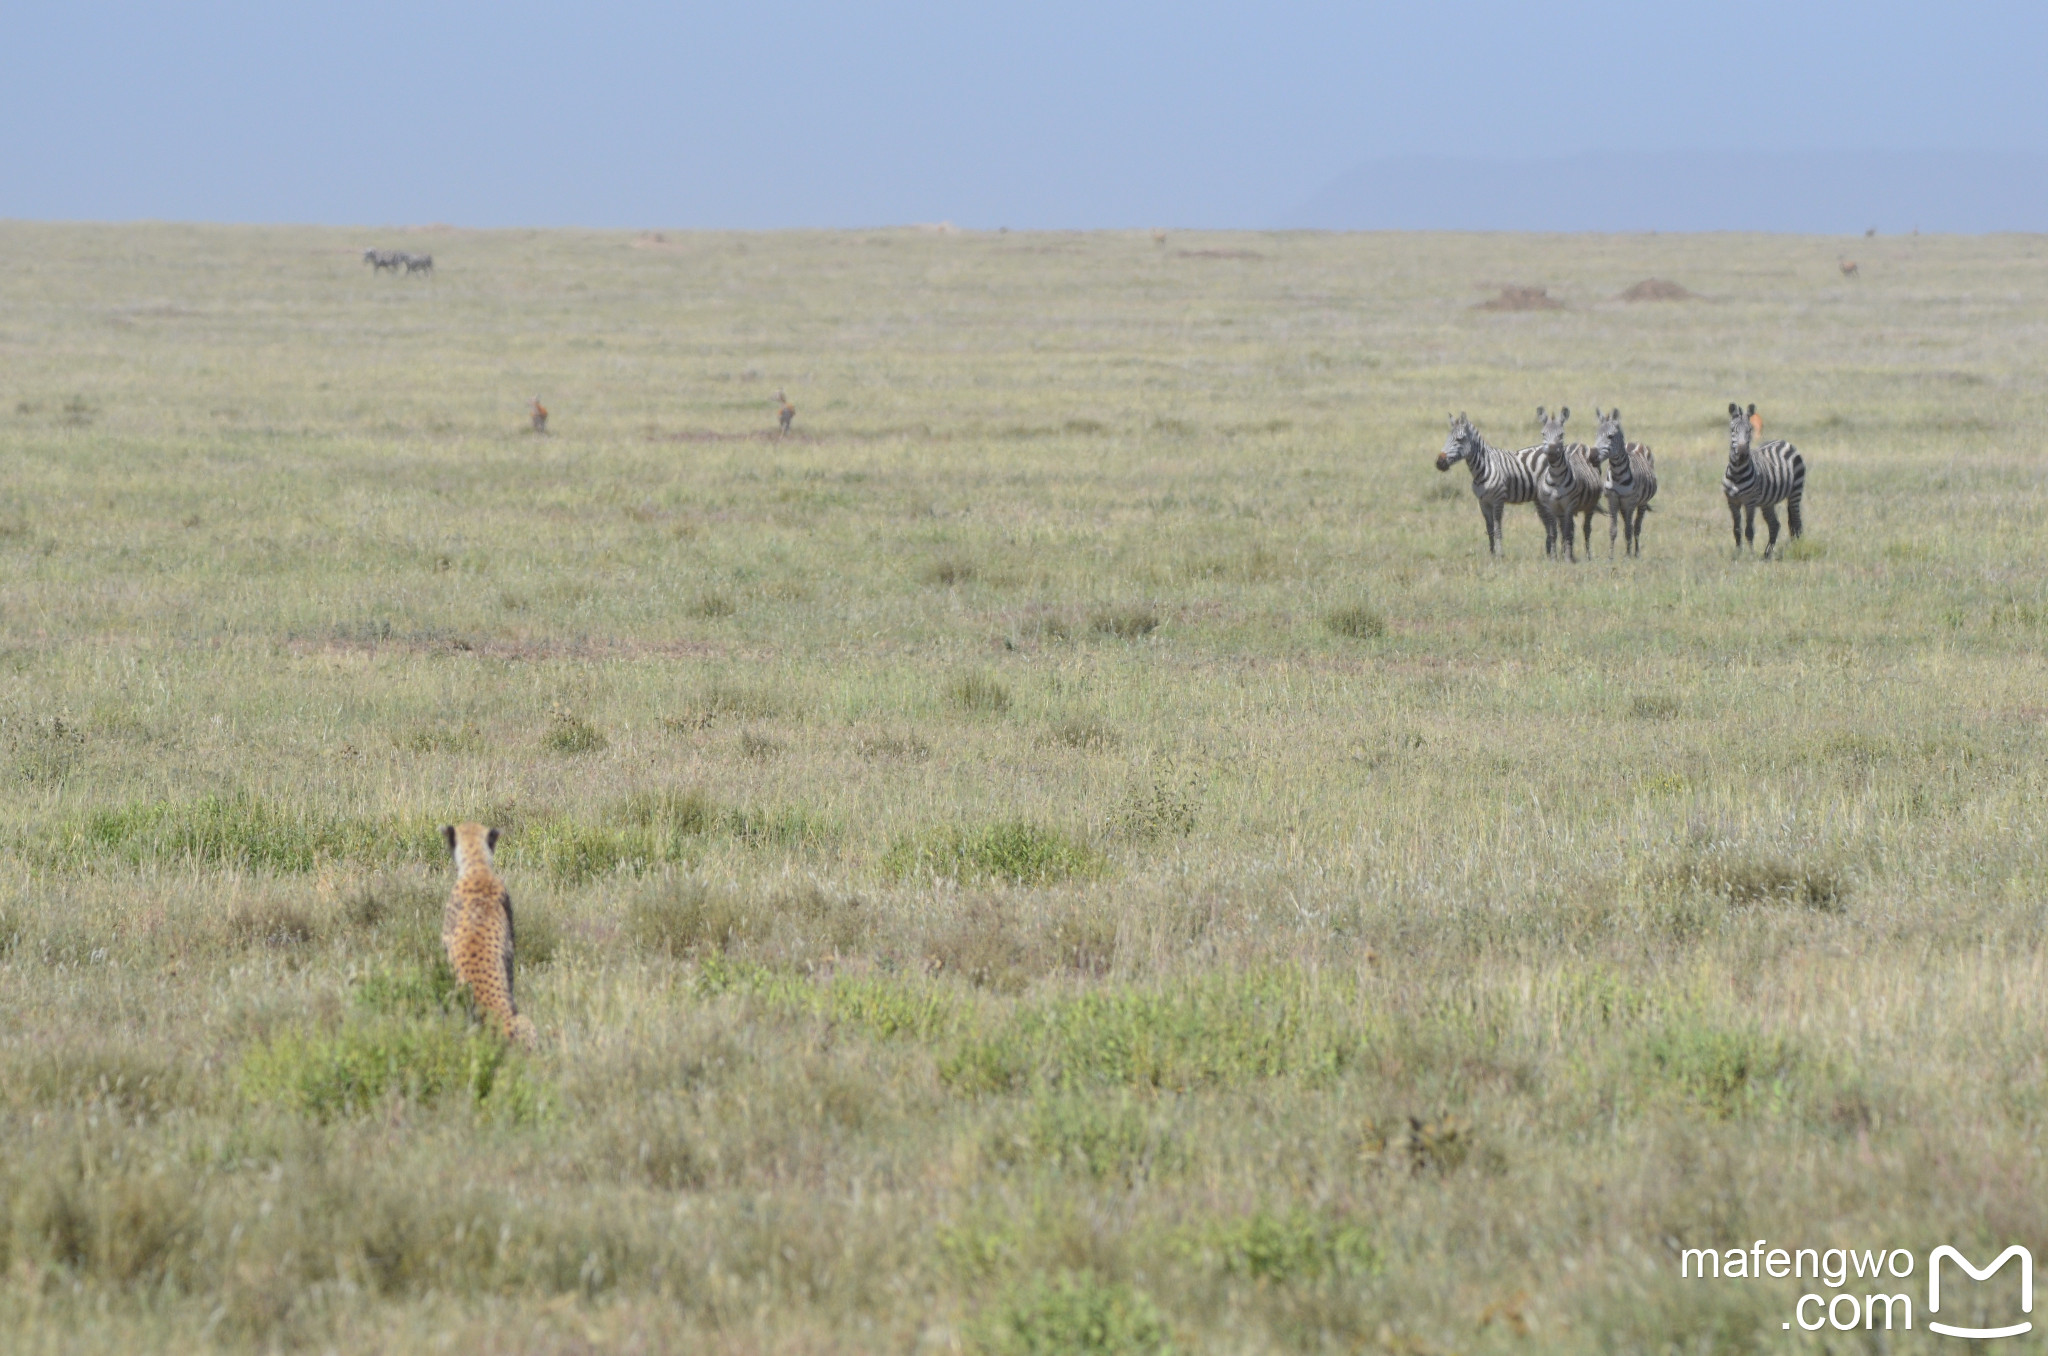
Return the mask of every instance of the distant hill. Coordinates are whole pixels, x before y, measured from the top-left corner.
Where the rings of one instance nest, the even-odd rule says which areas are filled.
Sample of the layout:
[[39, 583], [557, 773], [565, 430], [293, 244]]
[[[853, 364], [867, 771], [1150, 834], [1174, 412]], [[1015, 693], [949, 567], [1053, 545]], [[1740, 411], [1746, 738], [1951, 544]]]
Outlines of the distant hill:
[[1415, 156], [1368, 161], [1335, 180], [1279, 223], [1285, 227], [1358, 230], [1671, 231], [1731, 230], [1852, 235], [1873, 227], [1886, 234], [1912, 231], [1964, 233], [2048, 231], [2048, 155], [2014, 152], [1832, 152], [1749, 154], [1726, 152], [1602, 152], [1536, 160]]

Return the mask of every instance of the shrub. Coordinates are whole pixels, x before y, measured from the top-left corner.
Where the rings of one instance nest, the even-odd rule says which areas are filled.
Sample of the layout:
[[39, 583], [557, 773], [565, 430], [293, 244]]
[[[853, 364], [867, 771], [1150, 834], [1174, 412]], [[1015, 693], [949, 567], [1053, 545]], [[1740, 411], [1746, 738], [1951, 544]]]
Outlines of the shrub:
[[607, 818], [627, 825], [685, 835], [696, 835], [712, 831], [721, 813], [715, 802], [699, 789], [662, 788], [635, 792], [610, 806]]
[[1145, 603], [1097, 609], [1090, 614], [1090, 627], [1096, 633], [1128, 640], [1142, 638], [1152, 633], [1162, 623], [1159, 614], [1151, 604]]
[[1324, 624], [1332, 634], [1342, 638], [1358, 640], [1380, 637], [1386, 633], [1387, 627], [1384, 615], [1374, 607], [1362, 603], [1335, 609], [1325, 615]]
[[990, 1138], [989, 1153], [998, 1163], [1019, 1167], [1041, 1165], [1102, 1180], [1113, 1179], [1128, 1183], [1143, 1177], [1155, 1164], [1175, 1156], [1176, 1148], [1172, 1135], [1155, 1125], [1144, 1104], [1129, 1095], [1108, 1098], [1097, 1092], [1080, 1094], [1047, 1090], [1031, 1098], [1018, 1122], [998, 1129]]
[[1147, 1295], [1124, 1284], [1105, 1281], [1091, 1272], [1062, 1270], [1051, 1276], [1039, 1275], [1012, 1289], [983, 1318], [982, 1342], [991, 1352], [1006, 1356], [1119, 1356], [1171, 1352], [1172, 1344], [1164, 1321]]
[[1020, 885], [1042, 885], [1070, 877], [1101, 874], [1108, 865], [1097, 851], [1059, 830], [1022, 820], [1004, 820], [976, 829], [950, 827], [900, 839], [886, 852], [881, 865], [886, 874], [899, 879], [924, 876], [962, 880], [993, 879]]

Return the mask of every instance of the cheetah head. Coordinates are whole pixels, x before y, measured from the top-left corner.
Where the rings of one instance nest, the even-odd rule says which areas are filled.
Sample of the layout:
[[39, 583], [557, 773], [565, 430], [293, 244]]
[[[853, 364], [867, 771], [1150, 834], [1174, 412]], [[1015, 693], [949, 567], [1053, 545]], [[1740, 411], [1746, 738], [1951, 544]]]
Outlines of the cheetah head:
[[490, 866], [493, 859], [493, 852], [500, 835], [499, 829], [472, 822], [453, 825], [444, 825], [441, 829], [443, 840], [453, 855], [458, 874], [475, 865]]

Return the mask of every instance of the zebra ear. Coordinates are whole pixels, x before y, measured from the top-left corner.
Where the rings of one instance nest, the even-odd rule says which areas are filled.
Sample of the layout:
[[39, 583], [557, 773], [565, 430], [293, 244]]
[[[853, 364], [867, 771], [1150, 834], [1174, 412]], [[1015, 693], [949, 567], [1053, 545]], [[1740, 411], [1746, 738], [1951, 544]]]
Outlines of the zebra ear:
[[1546, 408], [1540, 405], [1537, 409], [1537, 416], [1540, 423], [1547, 420]]
[[1756, 407], [1754, 403], [1751, 403], [1748, 408], [1748, 414], [1753, 417], [1756, 413]]
[[1558, 416], [1560, 422], [1568, 422], [1570, 415], [1569, 407], [1561, 407]]
[[1742, 412], [1740, 407], [1737, 403], [1731, 402], [1728, 407], [1728, 412], [1731, 418], [1737, 418], [1741, 417]]
[[1618, 407], [1614, 407], [1604, 418], [1618, 422], [1620, 417]]

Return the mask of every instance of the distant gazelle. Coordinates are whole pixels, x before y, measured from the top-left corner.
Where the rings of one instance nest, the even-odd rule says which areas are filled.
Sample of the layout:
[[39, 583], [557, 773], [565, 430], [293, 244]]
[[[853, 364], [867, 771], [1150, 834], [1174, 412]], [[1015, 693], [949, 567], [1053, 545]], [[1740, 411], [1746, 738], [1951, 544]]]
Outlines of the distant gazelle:
[[788, 400], [784, 391], [778, 388], [775, 398], [779, 404], [778, 412], [780, 431], [780, 435], [785, 435], [790, 431], [796, 411], [794, 405]]
[[548, 411], [541, 401], [537, 394], [530, 403], [530, 414], [532, 431], [544, 435], [547, 431]]
[[1838, 256], [1838, 266], [1843, 277], [1860, 277], [1859, 265], [1856, 261], [1842, 256]]

